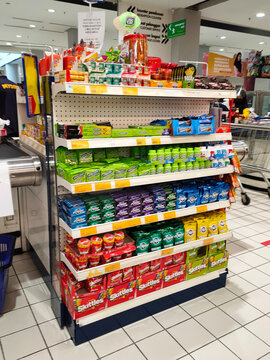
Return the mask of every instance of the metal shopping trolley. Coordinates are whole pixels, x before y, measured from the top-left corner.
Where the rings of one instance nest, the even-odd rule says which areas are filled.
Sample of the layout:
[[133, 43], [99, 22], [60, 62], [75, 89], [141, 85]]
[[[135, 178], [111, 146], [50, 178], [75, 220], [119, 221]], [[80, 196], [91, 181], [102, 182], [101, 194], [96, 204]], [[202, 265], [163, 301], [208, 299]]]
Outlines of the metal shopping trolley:
[[[259, 175], [259, 179], [256, 180], [256, 187], [260, 188], [261, 179], [266, 186], [266, 188], [269, 198], [270, 196], [270, 122], [267, 122], [262, 125], [238, 124], [231, 124], [231, 130], [233, 138], [233, 144], [238, 154], [243, 172], [243, 175], [249, 177], [255, 173]], [[239, 180], [241, 191], [242, 204], [247, 205], [250, 203], [250, 199], [246, 192], [240, 179]], [[246, 146], [246, 152], [244, 155], [245, 149]]]

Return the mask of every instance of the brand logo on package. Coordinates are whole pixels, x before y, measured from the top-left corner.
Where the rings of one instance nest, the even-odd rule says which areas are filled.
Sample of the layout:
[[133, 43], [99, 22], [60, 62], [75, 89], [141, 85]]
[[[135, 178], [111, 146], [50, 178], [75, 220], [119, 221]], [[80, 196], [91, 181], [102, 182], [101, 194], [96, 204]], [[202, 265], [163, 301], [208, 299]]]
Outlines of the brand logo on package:
[[83, 312], [91, 308], [99, 305], [103, 303], [104, 301], [103, 297], [102, 299], [94, 300], [89, 302], [88, 304], [79, 306], [77, 310], [79, 312]]
[[157, 280], [151, 280], [145, 284], [143, 284], [139, 285], [139, 291], [141, 291], [145, 290], [150, 287], [154, 286], [160, 283], [160, 279], [155, 279]]
[[121, 290], [117, 293], [110, 294], [109, 299], [109, 300], [113, 301], [120, 297], [125, 296], [131, 293], [132, 293], [133, 289], [134, 288], [130, 288], [126, 289], [123, 289]]

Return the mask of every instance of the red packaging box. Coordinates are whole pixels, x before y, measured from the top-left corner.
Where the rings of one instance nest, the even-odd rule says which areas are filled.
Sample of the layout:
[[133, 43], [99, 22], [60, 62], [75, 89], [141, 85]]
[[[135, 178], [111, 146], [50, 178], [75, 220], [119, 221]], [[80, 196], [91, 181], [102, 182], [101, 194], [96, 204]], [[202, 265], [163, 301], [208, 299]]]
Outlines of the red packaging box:
[[106, 308], [107, 301], [106, 296], [106, 291], [104, 290], [88, 293], [85, 289], [85, 293], [80, 293], [82, 294], [76, 292], [74, 286], [68, 286], [66, 282], [63, 279], [61, 283], [62, 293], [62, 298], [69, 311], [70, 314], [73, 319], [77, 319], [88, 315], [98, 311], [103, 310]]
[[138, 278], [137, 279], [137, 291], [136, 295], [137, 297], [153, 292], [153, 291], [160, 290], [162, 286], [162, 280], [163, 272], [161, 271], [155, 271], [142, 275]]
[[174, 285], [181, 282], [185, 280], [186, 270], [186, 264], [181, 265], [173, 266], [163, 271], [163, 288], [165, 288], [169, 286]]
[[112, 287], [107, 289], [107, 306], [110, 307], [130, 300], [134, 299], [135, 295], [136, 285], [136, 280], [134, 280], [129, 282], [123, 283], [117, 286]]

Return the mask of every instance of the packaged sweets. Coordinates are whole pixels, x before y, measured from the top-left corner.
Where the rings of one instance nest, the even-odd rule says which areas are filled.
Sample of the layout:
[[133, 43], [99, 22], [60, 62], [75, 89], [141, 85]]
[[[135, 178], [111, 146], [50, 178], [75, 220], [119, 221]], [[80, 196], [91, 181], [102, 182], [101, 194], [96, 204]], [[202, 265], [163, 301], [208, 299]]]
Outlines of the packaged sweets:
[[161, 250], [162, 240], [162, 235], [161, 231], [157, 231], [159, 230], [151, 232], [149, 237], [150, 239], [150, 247], [151, 251]]
[[88, 266], [88, 257], [85, 255], [78, 257], [75, 258], [77, 268], [79, 269], [77, 270], [83, 270], [87, 268]]
[[175, 227], [174, 228], [174, 245], [178, 245], [183, 244], [185, 240], [184, 241], [185, 235], [185, 231], [184, 226], [182, 222], [181, 222]]
[[117, 247], [122, 246], [124, 244], [125, 234], [123, 231], [116, 231], [115, 233], [114, 231], [115, 245]]
[[129, 267], [122, 270], [122, 281], [125, 282], [134, 280], [134, 269], [133, 267]]
[[220, 234], [228, 232], [228, 229], [226, 221], [226, 213], [222, 211], [221, 211], [217, 213], [218, 223], [218, 233]]
[[77, 242], [77, 246], [80, 253], [82, 255], [88, 254], [90, 250], [90, 240], [87, 238], [82, 238]]
[[197, 227], [197, 223], [194, 221], [184, 221], [185, 236], [184, 237], [185, 242], [188, 242], [196, 240]]
[[114, 286], [118, 285], [122, 283], [122, 270], [118, 270], [108, 274], [107, 277], [107, 286], [108, 288]]
[[150, 270], [150, 263], [148, 262], [145, 263], [137, 265], [137, 272], [138, 276], [140, 276], [145, 274], [149, 272]]
[[168, 227], [163, 229], [162, 230], [162, 247], [165, 248], [172, 247], [174, 244], [174, 237], [175, 233], [173, 227]]
[[92, 236], [90, 239], [90, 249], [91, 253], [96, 253], [101, 251], [102, 250], [103, 240], [101, 237], [96, 236]]
[[106, 250], [108, 250], [113, 248], [115, 240], [113, 235], [111, 234], [106, 234], [103, 236], [104, 248]]
[[150, 263], [150, 271], [157, 271], [161, 269], [161, 265], [162, 261], [161, 259], [155, 259], [157, 260], [152, 260]]
[[93, 150], [91, 149], [79, 149], [81, 150], [77, 150], [78, 162], [80, 164], [91, 163], [93, 160]]
[[90, 267], [98, 266], [100, 262], [101, 255], [100, 254], [96, 254], [94, 253], [89, 256]]
[[218, 235], [219, 231], [219, 221], [216, 215], [213, 215], [208, 218], [209, 223], [208, 230], [209, 236], [214, 235]]
[[93, 278], [91, 278], [86, 280], [86, 287], [89, 292], [94, 291], [99, 291], [103, 289], [103, 276], [97, 276]]
[[197, 219], [197, 239], [202, 239], [207, 237], [208, 235], [208, 230], [209, 220], [208, 222], [207, 218], [199, 218], [201, 219]]

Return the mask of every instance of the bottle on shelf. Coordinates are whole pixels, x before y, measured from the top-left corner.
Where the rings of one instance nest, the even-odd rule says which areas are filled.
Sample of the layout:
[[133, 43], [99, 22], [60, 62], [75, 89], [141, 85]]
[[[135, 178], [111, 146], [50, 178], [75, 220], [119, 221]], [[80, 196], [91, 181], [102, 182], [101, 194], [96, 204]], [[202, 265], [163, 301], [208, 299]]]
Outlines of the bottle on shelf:
[[239, 123], [240, 113], [239, 112], [239, 108], [237, 108], [235, 112], [234, 119], [234, 123], [237, 124]]

